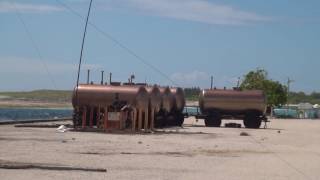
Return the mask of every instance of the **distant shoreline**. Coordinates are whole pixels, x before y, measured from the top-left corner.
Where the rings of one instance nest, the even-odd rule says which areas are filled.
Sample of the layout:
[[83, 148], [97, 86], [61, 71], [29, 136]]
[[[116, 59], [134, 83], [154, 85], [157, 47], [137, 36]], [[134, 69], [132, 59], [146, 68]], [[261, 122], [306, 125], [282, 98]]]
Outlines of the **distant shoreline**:
[[0, 99], [0, 108], [51, 108], [56, 109], [54, 108], [61, 109], [71, 109], [72, 107], [71, 103], [65, 102], [55, 102], [41, 101], [23, 100], [17, 100], [13, 99], [7, 100], [2, 99], [1, 101]]
[[[72, 102], [71, 104], [72, 95], [72, 91], [66, 91], [44, 90], [34, 90], [36, 91], [22, 92], [0, 92], [0, 108], [59, 108], [68, 109], [72, 108]], [[186, 106], [196, 106], [198, 105], [198, 101], [186, 97]]]
[[34, 90], [36, 91], [22, 92], [0, 92], [0, 108], [72, 108], [71, 99], [72, 95], [72, 91], [52, 90]]

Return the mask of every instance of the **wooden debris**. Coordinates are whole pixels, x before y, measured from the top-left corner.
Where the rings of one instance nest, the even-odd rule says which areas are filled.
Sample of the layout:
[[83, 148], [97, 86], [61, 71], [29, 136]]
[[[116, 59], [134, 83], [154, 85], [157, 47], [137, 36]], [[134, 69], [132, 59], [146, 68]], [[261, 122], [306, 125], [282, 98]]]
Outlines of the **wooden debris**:
[[19, 163], [0, 163], [0, 169], [35, 169], [46, 170], [65, 171], [82, 171], [101, 172], [107, 172], [107, 170], [102, 168], [87, 168], [81, 167], [65, 166], [53, 165], [37, 164]]
[[[59, 128], [57, 127], [61, 126], [61, 124], [20, 124], [13, 126], [19, 128], [21, 127], [34, 128]], [[69, 124], [64, 125], [66, 126], [69, 127], [73, 127]]]

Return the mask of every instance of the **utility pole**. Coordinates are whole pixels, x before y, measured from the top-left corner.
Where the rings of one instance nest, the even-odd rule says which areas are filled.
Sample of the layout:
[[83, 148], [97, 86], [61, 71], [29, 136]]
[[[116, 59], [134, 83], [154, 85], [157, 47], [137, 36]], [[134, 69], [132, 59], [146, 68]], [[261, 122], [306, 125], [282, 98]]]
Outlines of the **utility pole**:
[[238, 89], [240, 86], [240, 79], [242, 78], [238, 77], [237, 86]]
[[210, 88], [212, 91], [213, 87], [213, 79], [214, 81], [213, 76], [211, 76], [211, 88]]
[[290, 84], [295, 81], [293, 80], [289, 78], [288, 77], [287, 84], [287, 105], [289, 103], [289, 99], [290, 95], [289, 96], [290, 90]]
[[287, 117], [289, 114], [289, 98], [290, 96], [289, 97], [290, 89], [290, 84], [295, 81], [293, 80], [288, 77], [287, 84]]

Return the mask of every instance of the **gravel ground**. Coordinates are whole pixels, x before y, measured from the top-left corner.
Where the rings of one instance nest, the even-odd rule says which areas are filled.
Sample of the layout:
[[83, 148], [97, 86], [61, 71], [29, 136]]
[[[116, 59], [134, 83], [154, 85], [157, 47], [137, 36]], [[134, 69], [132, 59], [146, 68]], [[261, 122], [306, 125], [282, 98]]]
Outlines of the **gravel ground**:
[[311, 179], [316, 180], [320, 178], [320, 120], [272, 120], [267, 129], [221, 128], [209, 128], [204, 126], [202, 121], [196, 122], [195, 118], [188, 118], [185, 122], [184, 128], [170, 128], [151, 134], [109, 134], [89, 132], [71, 132], [59, 133], [53, 128], [16, 128], [12, 125], [6, 125], [0, 126], [0, 165], [8, 164], [15, 165], [26, 164], [36, 166], [62, 166], [88, 168], [105, 168], [108, 172], [73, 171], [63, 171], [39, 169], [22, 169], [16, 170], [0, 169], [0, 180], [66, 179], [162, 179], [211, 179], [233, 180], [231, 179], [248, 180], [271, 179], [280, 180]]

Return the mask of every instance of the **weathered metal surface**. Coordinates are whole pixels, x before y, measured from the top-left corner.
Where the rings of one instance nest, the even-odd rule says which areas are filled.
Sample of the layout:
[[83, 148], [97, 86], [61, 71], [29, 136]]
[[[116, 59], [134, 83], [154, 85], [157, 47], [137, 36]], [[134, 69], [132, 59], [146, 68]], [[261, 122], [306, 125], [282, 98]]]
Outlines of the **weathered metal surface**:
[[185, 97], [183, 89], [178, 87], [179, 88], [172, 88], [170, 89], [175, 99], [175, 110], [179, 112], [182, 112], [185, 106], [186, 100], [185, 102]]
[[149, 95], [144, 87], [128, 86], [123, 86], [101, 85], [94, 85], [80, 84], [76, 95], [76, 88], [73, 95], [72, 101], [73, 107], [80, 106], [96, 106], [100, 105], [102, 107], [106, 107], [112, 105], [113, 102], [117, 101], [125, 101], [129, 104], [138, 107], [148, 107]]
[[155, 118], [159, 116], [162, 122], [156, 122], [161, 125], [160, 127], [167, 125], [171, 125], [175, 122], [167, 123], [168, 119], [178, 117], [184, 108], [185, 102], [183, 90], [180, 88], [172, 88], [166, 87], [160, 88], [156, 86], [147, 86], [144, 84], [131, 84], [100, 85], [96, 84], [80, 84], [74, 91], [72, 102], [75, 109], [74, 124], [76, 127], [84, 129], [88, 128], [95, 128], [95, 127], [106, 130], [120, 129], [130, 129], [133, 131], [142, 131], [140, 130], [148, 131], [154, 128], [155, 124]]
[[215, 90], [204, 90], [200, 93], [199, 102], [201, 113], [205, 113], [207, 110], [214, 109], [224, 110], [231, 111], [240, 111], [253, 110], [257, 110], [261, 112], [265, 112], [266, 106], [266, 100], [263, 91], [257, 90], [248, 90], [244, 91], [236, 90], [221, 90], [217, 89]]
[[148, 86], [150, 87], [146, 87], [147, 92], [148, 91], [150, 98], [150, 105], [153, 111], [154, 110], [157, 114], [160, 111], [162, 102], [162, 96], [160, 90], [157, 86], [151, 86], [153, 87]]
[[174, 97], [169, 87], [161, 87], [160, 89], [159, 87], [162, 97], [162, 109], [164, 109], [167, 113], [171, 112], [174, 106]]

